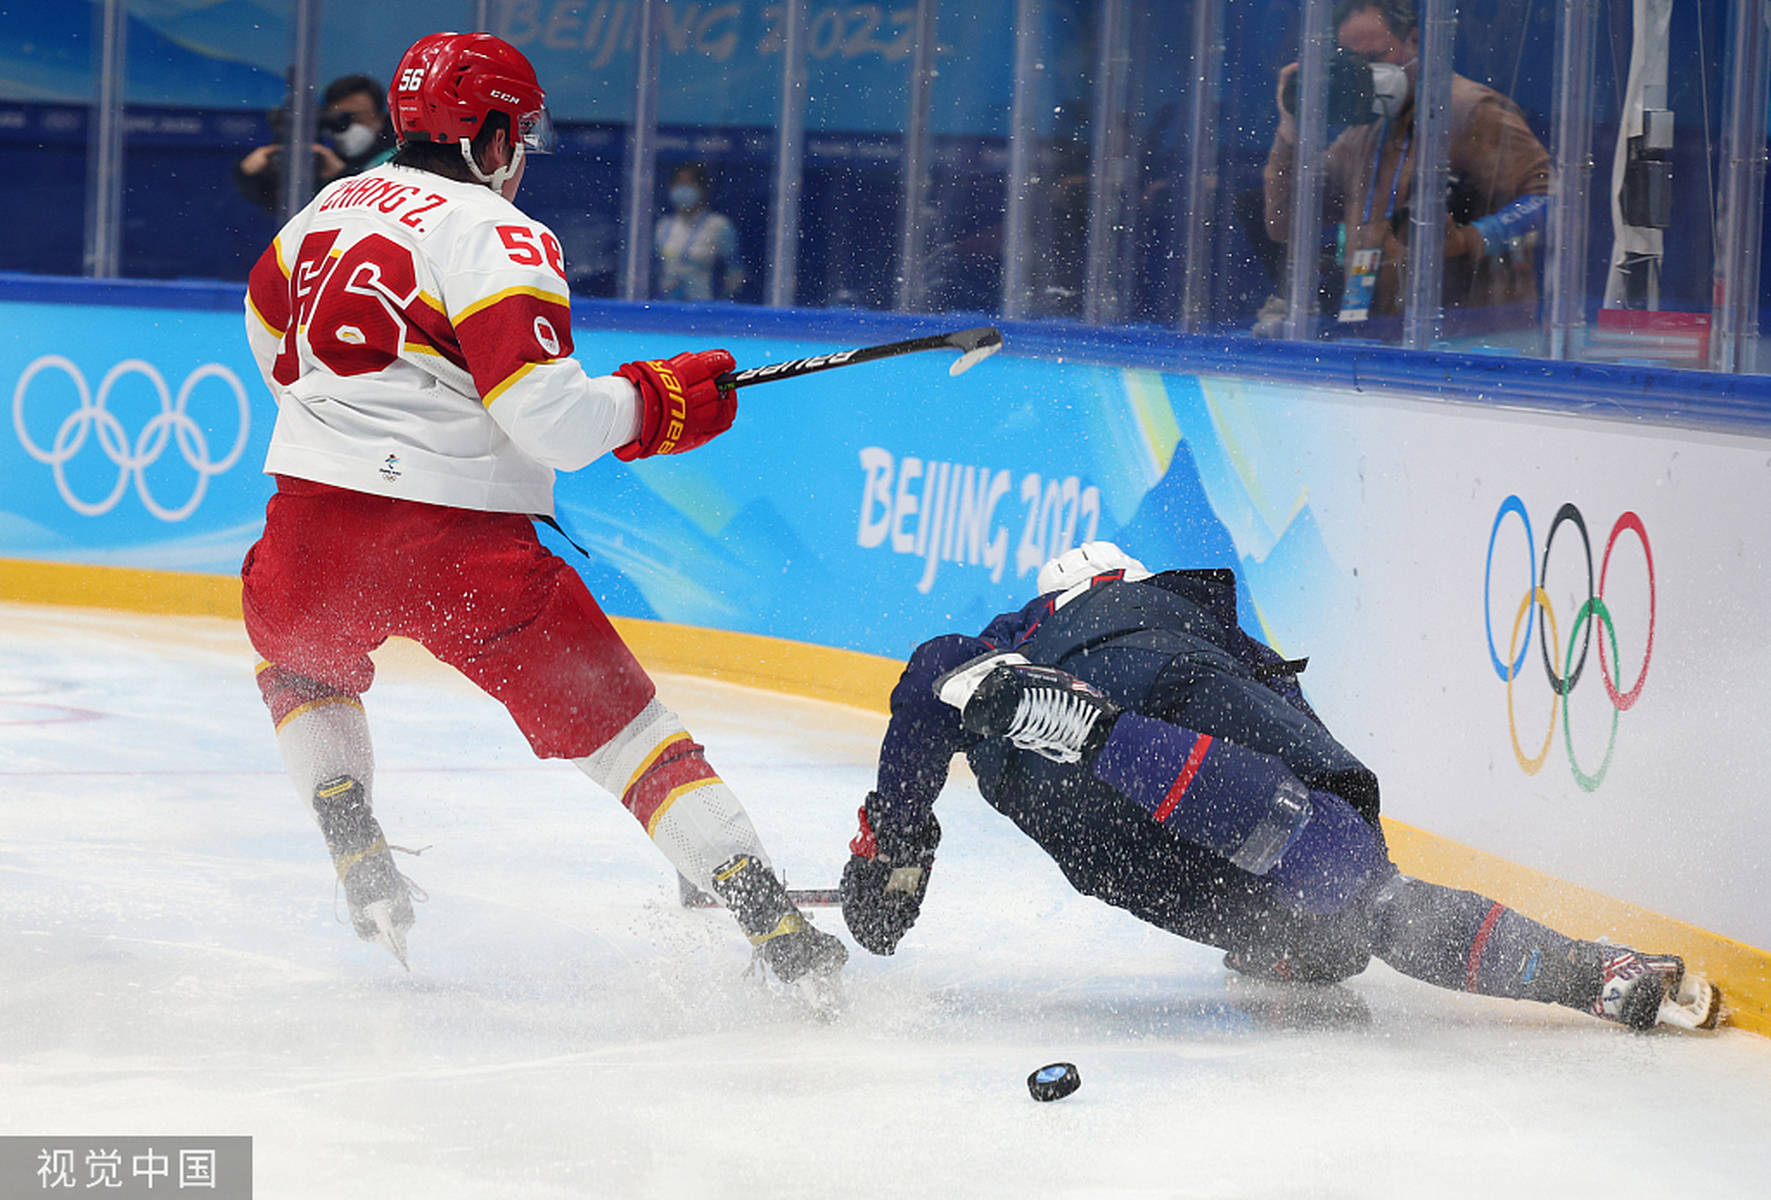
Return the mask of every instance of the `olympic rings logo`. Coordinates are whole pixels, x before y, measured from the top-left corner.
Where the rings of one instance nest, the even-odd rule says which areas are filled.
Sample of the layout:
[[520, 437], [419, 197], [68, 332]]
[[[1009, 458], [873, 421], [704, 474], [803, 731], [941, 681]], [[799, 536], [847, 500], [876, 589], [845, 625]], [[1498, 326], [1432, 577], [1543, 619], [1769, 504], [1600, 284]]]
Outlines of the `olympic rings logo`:
[[[1536, 775], [1548, 757], [1558, 717], [1558, 704], [1552, 700], [1549, 728], [1536, 756], [1528, 756], [1520, 743], [1514, 703], [1514, 684], [1525, 664], [1535, 625], [1546, 679], [1559, 706], [1569, 761], [1575, 780], [1584, 791], [1595, 791], [1611, 764], [1620, 714], [1637, 703], [1646, 680], [1653, 650], [1655, 615], [1655, 574], [1651, 547], [1644, 524], [1635, 512], [1626, 511], [1614, 522], [1604, 548], [1596, 584], [1593, 572], [1592, 545], [1583, 515], [1573, 503], [1564, 503], [1556, 513], [1547, 532], [1541, 560], [1529, 556], [1530, 583], [1515, 612], [1505, 657], [1497, 653], [1490, 601], [1496, 541], [1508, 514], [1515, 514], [1523, 526], [1529, 555], [1536, 544], [1526, 507], [1517, 495], [1508, 495], [1498, 508], [1491, 530], [1485, 567], [1485, 626], [1492, 665], [1506, 687], [1509, 734], [1516, 760], [1527, 775]], [[1640, 541], [1647, 574], [1647, 625], [1641, 665], [1627, 691], [1613, 664], [1619, 665], [1617, 632], [1604, 596], [1613, 551], [1626, 532]], [[1598, 644], [1598, 676], [1612, 708], [1610, 731], [1603, 759], [1590, 775], [1582, 769], [1575, 752], [1570, 715], [1570, 698], [1587, 665], [1595, 625], [1602, 625], [1611, 647], [1608, 660], [1603, 639]], [[1566, 524], [1580, 535], [1586, 560], [1586, 599], [1576, 610], [1564, 649], [1548, 587], [1550, 557], [1555, 538]]]
[[[60, 495], [73, 511], [89, 517], [112, 512], [132, 480], [144, 507], [160, 521], [175, 522], [189, 517], [203, 501], [209, 479], [233, 468], [245, 450], [250, 432], [250, 407], [246, 389], [231, 368], [214, 362], [198, 367], [187, 376], [174, 396], [162, 374], [151, 364], [138, 358], [117, 363], [103, 376], [95, 396], [80, 368], [66, 357], [48, 354], [33, 361], [19, 378], [12, 395], [12, 421], [21, 446], [34, 459], [51, 467]], [[28, 431], [25, 418], [26, 396], [38, 374], [58, 370], [73, 382], [79, 405], [63, 419], [48, 449], [38, 445]], [[211, 378], [224, 382], [233, 392], [238, 414], [238, 432], [234, 443], [222, 460], [213, 459], [203, 429], [185, 410], [195, 387]], [[114, 386], [128, 375], [142, 375], [153, 385], [160, 408], [131, 442], [120, 421], [107, 407]], [[161, 458], [170, 442], [182, 458], [197, 476], [190, 496], [175, 509], [162, 505], [150, 491], [145, 471]], [[92, 502], [77, 495], [68, 479], [67, 466], [85, 448], [89, 437], [117, 469], [116, 483], [104, 497]]]

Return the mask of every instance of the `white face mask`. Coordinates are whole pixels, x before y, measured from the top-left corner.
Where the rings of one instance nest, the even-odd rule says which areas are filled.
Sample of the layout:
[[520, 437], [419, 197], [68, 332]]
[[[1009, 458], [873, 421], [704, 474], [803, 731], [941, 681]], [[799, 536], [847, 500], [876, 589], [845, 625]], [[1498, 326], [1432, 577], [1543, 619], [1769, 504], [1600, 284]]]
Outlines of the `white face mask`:
[[368, 126], [354, 122], [333, 137], [334, 148], [343, 158], [352, 158], [360, 156], [366, 152], [374, 145], [376, 137], [375, 131]]
[[1393, 120], [1401, 111], [1409, 95], [1409, 79], [1405, 68], [1396, 64], [1379, 62], [1371, 64], [1373, 91], [1373, 109], [1380, 117]]

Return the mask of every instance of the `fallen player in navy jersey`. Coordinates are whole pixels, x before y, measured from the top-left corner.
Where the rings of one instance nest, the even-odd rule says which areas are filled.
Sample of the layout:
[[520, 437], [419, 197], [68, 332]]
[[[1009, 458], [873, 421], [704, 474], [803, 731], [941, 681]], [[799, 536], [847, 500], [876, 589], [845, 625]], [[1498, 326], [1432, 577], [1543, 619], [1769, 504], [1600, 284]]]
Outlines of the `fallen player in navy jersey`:
[[1246, 634], [1237, 623], [1234, 573], [1224, 570], [1150, 572], [1110, 543], [1095, 541], [1051, 561], [1038, 574], [1039, 597], [1017, 612], [998, 615], [978, 637], [951, 633], [916, 649], [892, 695], [875, 790], [867, 796], [842, 882], [843, 913], [855, 940], [875, 954], [891, 954], [918, 916], [941, 833], [932, 809], [955, 753], [966, 753], [983, 796], [1053, 857], [1073, 886], [1178, 935], [1223, 949], [1228, 967], [1257, 978], [1327, 984], [1355, 975], [1375, 956], [1403, 973], [1445, 988], [1563, 1005], [1632, 1028], [1714, 1028], [1721, 1016], [1720, 992], [1674, 957], [1570, 938], [1486, 897], [1405, 876], [1390, 861], [1380, 827], [1377, 777], [1334, 738], [1302, 697], [1295, 664]]

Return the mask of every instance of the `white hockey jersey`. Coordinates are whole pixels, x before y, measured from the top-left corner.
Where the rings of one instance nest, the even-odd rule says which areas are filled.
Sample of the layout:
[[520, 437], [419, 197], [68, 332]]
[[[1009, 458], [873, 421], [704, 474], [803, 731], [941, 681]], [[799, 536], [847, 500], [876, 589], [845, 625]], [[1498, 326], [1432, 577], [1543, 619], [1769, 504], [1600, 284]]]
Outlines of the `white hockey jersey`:
[[248, 338], [279, 409], [264, 470], [373, 494], [477, 510], [552, 514], [553, 471], [574, 470], [639, 436], [637, 388], [619, 376], [590, 377], [574, 358], [562, 251], [554, 234], [487, 187], [390, 164], [329, 185], [283, 229], [250, 272], [246, 301]]

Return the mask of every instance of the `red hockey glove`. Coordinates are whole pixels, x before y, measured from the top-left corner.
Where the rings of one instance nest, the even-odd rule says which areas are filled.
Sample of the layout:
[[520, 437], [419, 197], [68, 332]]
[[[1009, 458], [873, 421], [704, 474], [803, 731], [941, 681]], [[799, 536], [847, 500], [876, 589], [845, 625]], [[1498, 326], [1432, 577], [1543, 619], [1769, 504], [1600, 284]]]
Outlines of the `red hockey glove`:
[[698, 447], [730, 428], [736, 415], [736, 397], [733, 389], [716, 387], [713, 380], [736, 366], [729, 352], [720, 349], [678, 355], [670, 359], [633, 362], [622, 365], [614, 373], [637, 385], [641, 402], [641, 432], [637, 439], [613, 451], [623, 461], [660, 454], [680, 453]]

